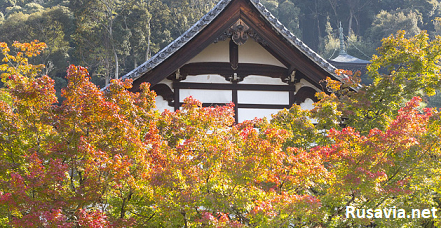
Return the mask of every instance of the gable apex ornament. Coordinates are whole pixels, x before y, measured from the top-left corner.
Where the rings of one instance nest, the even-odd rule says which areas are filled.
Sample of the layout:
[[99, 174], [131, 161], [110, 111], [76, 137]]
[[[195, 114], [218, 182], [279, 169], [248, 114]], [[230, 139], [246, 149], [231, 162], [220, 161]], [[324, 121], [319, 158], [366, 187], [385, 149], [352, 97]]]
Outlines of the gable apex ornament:
[[252, 29], [244, 22], [240, 19], [235, 23], [222, 34], [221, 36], [214, 40], [214, 44], [220, 41], [224, 41], [228, 38], [231, 38], [235, 44], [239, 46], [245, 44], [249, 37], [253, 39], [257, 42], [263, 45], [266, 45], [266, 42]]
[[250, 30], [249, 26], [245, 24], [242, 20], [239, 19], [230, 29], [232, 30], [232, 38], [233, 42], [237, 44], [239, 46], [245, 43], [248, 39], [248, 33]]
[[[229, 39], [236, 46], [245, 44], [250, 37], [266, 49], [286, 66], [297, 70], [295, 81], [303, 77], [307, 79], [314, 85], [319, 86], [321, 80], [328, 76], [337, 80], [342, 80], [344, 76], [335, 75], [335, 67], [312, 50], [285, 27], [267, 10], [259, 0], [219, 0], [215, 7], [180, 36], [148, 60], [125, 75], [121, 79], [134, 79], [132, 91], [139, 91], [141, 83], [146, 82], [156, 85], [168, 77], [176, 79], [178, 69], [180, 68], [181, 76], [185, 76], [185, 65], [200, 52], [211, 44]], [[237, 62], [230, 60], [230, 64], [224, 66], [234, 70], [239, 70], [238, 65], [230, 65]], [[239, 80], [245, 76], [241, 73], [237, 72]], [[282, 77], [286, 78], [290, 76], [288, 72]], [[107, 86], [101, 90], [108, 90]]]

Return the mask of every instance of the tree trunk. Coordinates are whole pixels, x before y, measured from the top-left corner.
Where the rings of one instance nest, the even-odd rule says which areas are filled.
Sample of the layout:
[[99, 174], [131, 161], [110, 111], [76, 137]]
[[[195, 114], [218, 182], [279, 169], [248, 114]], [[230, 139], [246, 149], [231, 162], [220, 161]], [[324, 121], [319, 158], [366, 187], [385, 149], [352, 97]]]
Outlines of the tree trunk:
[[350, 12], [349, 20], [348, 29], [348, 36], [349, 38], [352, 34], [352, 27], [353, 13], [351, 9]]
[[150, 21], [149, 19], [148, 24], [149, 28], [148, 29], [149, 33], [148, 31], [148, 44], [146, 52], [145, 61], [148, 61], [150, 58], [150, 52], [151, 36], [151, 32]]
[[114, 79], [118, 79], [119, 77], [119, 64], [118, 57], [114, 43], [113, 36], [113, 18], [110, 19], [108, 30], [109, 32], [109, 40], [111, 44], [109, 45], [111, 45], [114, 56], [115, 66]]
[[113, 50], [115, 61], [115, 79], [118, 79], [119, 77], [119, 65], [118, 56], [114, 47], [112, 43]]

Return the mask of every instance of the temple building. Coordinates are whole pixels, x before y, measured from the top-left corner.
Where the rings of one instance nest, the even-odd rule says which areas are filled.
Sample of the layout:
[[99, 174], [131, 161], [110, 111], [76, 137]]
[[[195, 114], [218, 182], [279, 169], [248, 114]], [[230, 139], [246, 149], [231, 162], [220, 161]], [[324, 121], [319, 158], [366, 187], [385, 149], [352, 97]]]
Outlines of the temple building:
[[144, 82], [149, 82], [158, 95], [156, 102], [158, 109], [178, 110], [183, 103], [184, 98], [191, 96], [203, 102], [205, 106], [223, 105], [232, 101], [235, 105], [236, 123], [256, 117], [268, 117], [272, 114], [284, 108], [288, 108], [295, 104], [299, 104], [304, 108], [312, 108], [312, 103], [316, 100], [315, 93], [324, 90], [324, 79], [329, 77], [335, 80], [341, 80], [340, 76], [335, 74], [336, 68], [312, 50], [294, 35], [273, 16], [258, 0], [220, 0], [215, 7], [178, 38], [146, 62], [122, 77], [123, 80], [129, 78], [134, 80], [133, 92], [139, 90], [139, 85]]
[[350, 70], [354, 72], [360, 71], [362, 75], [362, 83], [367, 84], [371, 83], [369, 82], [371, 81], [367, 79], [367, 75], [365, 75], [367, 66], [370, 62], [369, 61], [360, 59], [356, 57], [352, 56], [347, 53], [346, 48], [343, 31], [343, 29], [340, 22], [339, 32], [340, 50], [338, 57], [328, 60], [328, 62], [329, 62], [337, 68], [339, 69]]

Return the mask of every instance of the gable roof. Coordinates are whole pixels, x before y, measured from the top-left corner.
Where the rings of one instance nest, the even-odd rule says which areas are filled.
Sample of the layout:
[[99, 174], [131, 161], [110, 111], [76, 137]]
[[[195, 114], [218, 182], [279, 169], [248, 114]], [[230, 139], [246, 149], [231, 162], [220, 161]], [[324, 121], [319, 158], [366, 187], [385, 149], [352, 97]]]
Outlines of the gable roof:
[[335, 58], [330, 60], [334, 62], [345, 63], [361, 64], [365, 64], [366, 65], [370, 63], [370, 61], [360, 59], [345, 53], [346, 54], [340, 54]]
[[370, 63], [370, 61], [360, 59], [350, 55], [347, 53], [346, 48], [344, 36], [343, 32], [343, 28], [340, 21], [339, 33], [340, 49], [339, 55], [335, 58], [328, 60], [332, 63], [337, 63], [341, 65], [348, 65], [353, 64], [354, 66], [357, 65], [362, 65], [360, 66], [366, 65]]
[[[154, 85], [171, 74], [182, 66], [189, 60], [210, 44], [217, 41], [220, 36], [231, 26], [238, 20], [244, 17], [253, 18], [254, 21], [263, 19], [267, 27], [266, 33], [271, 30], [281, 39], [293, 49], [301, 54], [318, 68], [309, 72], [309, 77], [313, 77], [314, 73], [321, 75], [310, 80], [318, 85], [320, 80], [325, 79], [324, 74], [340, 81], [341, 77], [335, 74], [336, 68], [324, 59], [310, 48], [293, 34], [262, 5], [259, 0], [220, 0], [215, 7], [179, 37], [144, 63], [120, 78], [123, 79], [134, 79], [134, 86], [133, 90], [138, 90], [141, 83], [147, 81]], [[153, 71], [169, 60], [171, 63], [168, 70], [162, 72], [162, 76], [151, 72]], [[198, 38], [210, 26], [215, 28], [203, 35], [209, 35], [204, 38]], [[222, 16], [219, 16], [228, 11], [230, 16], [222, 19], [228, 19], [228, 21], [218, 19]], [[197, 49], [193, 44], [193, 48], [184, 50], [191, 42], [198, 43]], [[280, 46], [275, 52], [283, 52], [285, 48]], [[253, 30], [258, 30], [263, 25], [259, 25]], [[190, 54], [186, 54], [190, 50], [192, 50]], [[300, 70], [309, 71], [306, 68]], [[299, 58], [297, 55], [296, 59], [298, 62]], [[257, 32], [260, 36], [262, 32]], [[298, 66], [292, 70], [297, 70]]]

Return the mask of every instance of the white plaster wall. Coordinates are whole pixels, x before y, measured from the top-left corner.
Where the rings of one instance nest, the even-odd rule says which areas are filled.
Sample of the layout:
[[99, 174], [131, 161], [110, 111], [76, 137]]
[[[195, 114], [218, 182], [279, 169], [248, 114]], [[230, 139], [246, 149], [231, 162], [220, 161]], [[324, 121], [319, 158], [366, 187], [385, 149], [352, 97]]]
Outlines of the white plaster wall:
[[[238, 110], [239, 122], [243, 122], [245, 120], [251, 120], [255, 118], [261, 118], [266, 117], [270, 119], [272, 114], [276, 113], [281, 110], [271, 109], [257, 109], [239, 108]], [[231, 100], [231, 91], [222, 91], [223, 96], [206, 96], [208, 95], [212, 95], [211, 92], [204, 91], [200, 91], [195, 93], [189, 92], [190, 95], [204, 103], [229, 103]], [[162, 112], [166, 109], [173, 112], [174, 107], [169, 106], [167, 101], [160, 96], [156, 97], [156, 109], [161, 112]], [[309, 110], [314, 109], [313, 100], [308, 98], [304, 102], [300, 104], [301, 108]], [[180, 93], [181, 99], [181, 103], [185, 97], [181, 96], [185, 94]], [[311, 120], [315, 123], [318, 122], [315, 120]], [[260, 104], [266, 104], [264, 103], [257, 103]], [[246, 103], [245, 101], [241, 103]]]
[[226, 40], [211, 44], [187, 63], [204, 62], [229, 62], [229, 39]]
[[304, 101], [304, 102], [300, 104], [301, 108], [305, 110], [310, 110], [314, 108], [314, 104], [313, 106], [314, 101], [312, 99], [308, 98]]
[[222, 76], [218, 75], [202, 75], [192, 76], [190, 75], [186, 77], [186, 79], [181, 81], [181, 82], [198, 83], [230, 83], [229, 81], [225, 80], [226, 79]]
[[[238, 90], [238, 102], [244, 104], [280, 104], [282, 105], [289, 104], [289, 92], [281, 91], [256, 91]], [[228, 90], [196, 90], [180, 89], [180, 102], [183, 102], [185, 97], [192, 96], [204, 103], [228, 103], [232, 101], [232, 93]], [[239, 116], [239, 122], [243, 122], [245, 120], [251, 120], [255, 118], [262, 118], [264, 117], [271, 118], [271, 114], [276, 114], [279, 110], [271, 109], [245, 109], [243, 108], [238, 110]], [[207, 75], [203, 76], [186, 77], [188, 78], [184, 82], [229, 83], [222, 77], [218, 75], [209, 77]], [[156, 96], [156, 107], [161, 113], [166, 109], [173, 111], [174, 107], [168, 105], [168, 102], [160, 96]], [[265, 81], [269, 84], [272, 78], [261, 76], [252, 76], [247, 84], [260, 84]], [[309, 98], [299, 105], [304, 109], [310, 110], [314, 108], [313, 100]], [[309, 82], [302, 80], [297, 88], [300, 88], [304, 86], [309, 86], [317, 90], [317, 88], [312, 86]], [[172, 81], [165, 79], [159, 83], [168, 84], [171, 88]], [[281, 82], [280, 85], [287, 85], [278, 79]]]
[[241, 104], [269, 104], [284, 105], [288, 105], [289, 103], [289, 92], [287, 91], [252, 91], [244, 90], [242, 91], [238, 91], [238, 103]]
[[186, 98], [190, 96], [202, 102], [203, 103], [230, 103], [232, 100], [232, 92], [229, 90], [213, 90], [193, 89], [194, 90], [188, 89], [181, 89], [179, 90], [180, 102], [182, 102]]
[[[259, 44], [250, 38], [245, 44], [239, 46], [239, 63], [248, 63], [265, 64], [286, 67]], [[238, 91], [238, 99], [239, 103], [254, 104], [289, 104], [289, 93], [281, 91], [259, 92], [261, 91]], [[229, 62], [229, 38], [227, 40], [212, 44], [187, 63], [202, 62]], [[232, 95], [231, 91], [223, 90], [218, 91], [214, 90], [190, 90], [180, 89], [180, 103], [188, 96], [192, 96], [204, 103], [229, 103], [232, 99]], [[245, 109], [243, 108], [238, 110], [239, 122], [256, 118], [261, 118], [266, 117], [271, 118], [271, 114], [277, 113], [280, 110], [268, 109]], [[264, 76], [254, 75], [249, 75], [239, 84], [285, 85], [288, 85], [277, 78], [272, 78]], [[189, 75], [183, 82], [196, 83], [230, 83], [223, 77], [219, 75], [203, 75], [193, 76]], [[168, 102], [164, 100], [160, 95], [156, 99], [157, 109], [162, 112], [166, 109], [173, 111], [174, 107], [168, 106]], [[303, 86], [311, 87], [318, 91], [321, 90], [302, 78], [296, 86], [297, 91]], [[307, 99], [300, 105], [304, 109], [310, 109], [314, 108], [312, 99]], [[165, 79], [160, 82], [167, 85], [172, 89], [172, 80]]]
[[[249, 38], [245, 44], [239, 46], [238, 52], [239, 54], [239, 63], [252, 63], [273, 65], [287, 68], [278, 60], [266, 50], [258, 43], [251, 38]], [[229, 43], [230, 39], [211, 44], [187, 63], [206, 62], [229, 62]]]
[[173, 81], [166, 78], [162, 80], [157, 84], [164, 84], [170, 87], [171, 89], [172, 87]]
[[266, 50], [258, 43], [251, 38], [249, 38], [245, 44], [239, 46], [239, 63], [252, 63], [265, 64], [278, 66], [287, 68], [286, 67], [285, 65], [284, 65]]
[[297, 91], [302, 87], [310, 87], [316, 90], [316, 91], [320, 91], [322, 90], [313, 85], [309, 82], [304, 79], [301, 79], [299, 83], [296, 84], [296, 91]]
[[250, 75], [242, 79], [244, 80], [238, 83], [241, 84], [256, 84], [275, 85], [288, 85], [279, 78], [273, 78], [265, 76], [251, 75]]
[[[168, 105], [168, 101], [164, 100], [163, 97], [157, 94], [156, 101], [156, 109], [161, 112], [162, 112], [166, 109], [171, 110], [169, 111], [174, 111], [174, 107], [172, 107]], [[172, 88], [172, 81], [167, 79], [163, 79], [157, 84], [164, 84]], [[173, 92], [173, 89], [172, 90]]]
[[[239, 122], [243, 122], [245, 120], [251, 120], [257, 117], [257, 118], [261, 118], [266, 117], [271, 120], [271, 115], [276, 113], [280, 111], [281, 110], [271, 109], [257, 109], [239, 108], [238, 111], [238, 120]], [[302, 103], [300, 105], [302, 109], [310, 110], [314, 108], [313, 102], [314, 101], [308, 98]], [[313, 119], [310, 120], [314, 123], [317, 123], [317, 120]]]
[[[244, 81], [240, 81], [239, 84], [251, 84], [272, 85], [288, 85], [279, 78], [273, 78], [265, 76], [253, 75], [249, 75], [242, 80]], [[218, 75], [198, 75], [196, 76], [188, 75], [185, 80], [182, 80], [182, 82], [197, 83], [222, 83], [232, 83], [228, 81], [222, 76]], [[170, 81], [170, 85], [171, 87], [171, 83]]]
[[[300, 104], [301, 108], [305, 110], [310, 110], [314, 108], [314, 101], [311, 99], [307, 98], [304, 102]], [[318, 123], [317, 119], [314, 119], [312, 118], [310, 119], [313, 124], [314, 124]]]
[[261, 118], [266, 117], [270, 119], [271, 118], [271, 114], [274, 114], [281, 110], [271, 109], [253, 109], [243, 108], [239, 108], [238, 111], [238, 120], [239, 122], [243, 122], [245, 120], [251, 120], [255, 118]]
[[[258, 43], [251, 38], [249, 38], [245, 44], [239, 46], [239, 63], [251, 63], [272, 65], [287, 68], [283, 64], [267, 51]], [[229, 62], [229, 45], [230, 39], [211, 44], [199, 54], [186, 63], [207, 62]], [[251, 75], [246, 77], [243, 81], [238, 83], [245, 84], [259, 84], [282, 85], [287, 85], [280, 80], [280, 79], [254, 75]], [[193, 76], [189, 75], [183, 82], [202, 83], [230, 83], [219, 75], [201, 75]]]
[[157, 96], [155, 100], [156, 102], [156, 109], [161, 112], [162, 112], [166, 109], [168, 109], [170, 111], [174, 111], [174, 107], [169, 106], [167, 101], [162, 98], [164, 97], [160, 96]]

